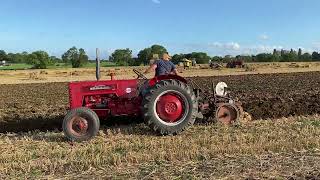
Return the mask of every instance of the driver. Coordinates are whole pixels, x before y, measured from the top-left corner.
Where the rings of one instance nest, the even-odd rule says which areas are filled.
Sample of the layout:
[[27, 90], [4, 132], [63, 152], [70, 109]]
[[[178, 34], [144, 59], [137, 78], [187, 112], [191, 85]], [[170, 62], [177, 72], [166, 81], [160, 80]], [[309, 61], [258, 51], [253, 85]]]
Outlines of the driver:
[[162, 59], [157, 60], [152, 64], [150, 66], [144, 73], [146, 74], [152, 71], [155, 71], [155, 76], [158, 76], [172, 74], [177, 75], [177, 70], [175, 66], [170, 60], [171, 58], [167, 51], [162, 55]]

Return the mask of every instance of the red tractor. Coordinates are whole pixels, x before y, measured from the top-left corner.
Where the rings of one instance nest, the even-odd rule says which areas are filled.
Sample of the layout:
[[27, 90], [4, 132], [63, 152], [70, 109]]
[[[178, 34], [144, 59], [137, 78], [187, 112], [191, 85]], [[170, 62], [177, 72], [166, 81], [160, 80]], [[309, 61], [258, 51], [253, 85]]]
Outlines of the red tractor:
[[234, 59], [236, 60], [230, 60], [232, 61], [228, 62], [226, 67], [229, 68], [244, 68], [244, 61], [239, 59]]
[[216, 120], [225, 124], [232, 124], [238, 121], [242, 113], [242, 109], [240, 105], [227, 95], [226, 89], [227, 87], [225, 83], [219, 83], [210, 97], [201, 97], [201, 88], [191, 88], [189, 82], [185, 79], [176, 75], [169, 75], [159, 76], [149, 80], [144, 75], [135, 69], [134, 72], [138, 75], [138, 79], [122, 80], [115, 80], [113, 73], [110, 80], [100, 81], [99, 62], [97, 59], [97, 81], [71, 82], [69, 85], [69, 92], [70, 110], [63, 120], [63, 130], [66, 137], [70, 140], [79, 142], [89, 140], [98, 133], [100, 125], [100, 121], [105, 120], [112, 116], [142, 117], [148, 126], [160, 135], [173, 135], [178, 134], [190, 126], [192, 126], [197, 118], [206, 118], [214, 116]]

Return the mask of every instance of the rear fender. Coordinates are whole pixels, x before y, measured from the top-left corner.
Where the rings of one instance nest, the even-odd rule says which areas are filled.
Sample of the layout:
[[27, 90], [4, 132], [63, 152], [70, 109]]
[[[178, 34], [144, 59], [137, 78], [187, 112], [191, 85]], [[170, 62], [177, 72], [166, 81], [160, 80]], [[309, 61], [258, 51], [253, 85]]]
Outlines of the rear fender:
[[160, 75], [162, 76], [157, 76], [149, 80], [149, 86], [153, 86], [160, 81], [165, 80], [173, 79], [178, 80], [187, 84], [187, 80], [180, 76], [176, 75]]

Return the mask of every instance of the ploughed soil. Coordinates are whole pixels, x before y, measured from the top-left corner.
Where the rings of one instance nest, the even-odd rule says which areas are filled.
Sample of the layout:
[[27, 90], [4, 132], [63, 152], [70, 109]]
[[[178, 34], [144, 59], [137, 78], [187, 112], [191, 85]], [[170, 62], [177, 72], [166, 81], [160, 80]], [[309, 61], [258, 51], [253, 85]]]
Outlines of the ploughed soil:
[[[308, 72], [306, 73], [274, 74], [240, 75], [236, 76], [202, 77], [198, 77], [188, 78], [200, 86], [204, 92], [209, 93], [211, 90], [212, 82], [216, 84], [217, 82], [222, 81], [226, 82], [232, 91], [231, 95], [238, 98], [242, 102], [244, 110], [251, 114], [254, 119], [260, 119], [275, 118], [299, 115], [307, 115], [320, 113], [320, 72]], [[36, 84], [24, 84], [0, 85], [0, 132], [23, 131], [31, 130], [35, 129], [48, 130], [61, 127], [61, 123], [68, 108], [68, 83], [40, 83]]]

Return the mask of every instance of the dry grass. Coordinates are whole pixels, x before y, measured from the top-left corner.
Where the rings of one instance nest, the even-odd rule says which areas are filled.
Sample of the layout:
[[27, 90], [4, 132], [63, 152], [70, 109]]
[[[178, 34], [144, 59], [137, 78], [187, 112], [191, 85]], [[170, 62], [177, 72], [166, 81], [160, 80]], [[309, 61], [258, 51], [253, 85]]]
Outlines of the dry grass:
[[116, 127], [100, 131], [99, 136], [90, 142], [69, 144], [60, 132], [34, 132], [18, 134], [4, 134], [0, 135], [1, 154], [0, 159], [0, 179], [25, 178], [86, 178], [90, 179], [94, 177], [107, 178], [130, 178], [158, 179], [229, 178], [234, 179], [252, 177], [263, 178], [267, 177], [286, 178], [291, 176], [302, 177], [309, 175], [318, 176], [320, 153], [320, 116], [300, 117], [268, 121], [257, 121], [236, 127], [227, 127], [216, 125], [203, 126], [198, 125], [178, 136], [169, 136], [165, 137], [157, 136], [142, 124], [134, 125], [127, 127]]
[[46, 74], [44, 70], [44, 72], [42, 71], [38, 72], [30, 72], [29, 75], [28, 79], [24, 79], [24, 80], [29, 81], [29, 80], [34, 81], [42, 81], [47, 79], [42, 76], [45, 74]]
[[[231, 69], [223, 68], [216, 70], [209, 68], [209, 65], [203, 65], [197, 67], [193, 67], [188, 70], [184, 70], [183, 67], [178, 67], [181, 76], [185, 77], [204, 76], [212, 76], [233, 75], [252, 74], [275, 73], [309, 72], [312, 71], [320, 71], [320, 62], [298, 62], [296, 63], [247, 63], [249, 69], [244, 68], [240, 69]], [[30, 70], [8, 71], [1, 71], [0, 78], [0, 84], [34, 83], [43, 82], [65, 82], [76, 81], [91, 80], [95, 80], [95, 68], [85, 68], [77, 69], [67, 68], [65, 69], [59, 69], [37, 70]], [[102, 79], [110, 79], [109, 75], [111, 71], [115, 72], [117, 79], [129, 79], [136, 78], [136, 76], [131, 69], [135, 68], [143, 72], [147, 67], [141, 66], [137, 67], [102, 67], [101, 70]], [[29, 78], [30, 73], [37, 73], [41, 75], [41, 79], [37, 78]], [[153, 77], [153, 72], [148, 75], [149, 78]]]
[[251, 65], [245, 65], [245, 71], [248, 72], [256, 71], [257, 70], [256, 67], [255, 67]]

